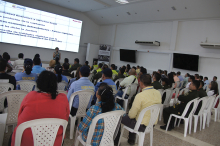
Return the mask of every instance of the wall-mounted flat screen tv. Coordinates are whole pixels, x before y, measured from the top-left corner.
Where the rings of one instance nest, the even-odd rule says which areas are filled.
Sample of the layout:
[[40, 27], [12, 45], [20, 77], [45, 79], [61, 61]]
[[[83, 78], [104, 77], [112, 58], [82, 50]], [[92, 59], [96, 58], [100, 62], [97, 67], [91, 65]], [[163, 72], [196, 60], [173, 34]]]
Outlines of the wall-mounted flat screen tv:
[[122, 61], [136, 63], [136, 50], [130, 50], [124, 49], [120, 49], [120, 61]]
[[173, 53], [173, 68], [177, 68], [181, 69], [194, 71], [198, 71], [199, 61], [199, 57], [198, 55], [182, 54], [177, 53]]

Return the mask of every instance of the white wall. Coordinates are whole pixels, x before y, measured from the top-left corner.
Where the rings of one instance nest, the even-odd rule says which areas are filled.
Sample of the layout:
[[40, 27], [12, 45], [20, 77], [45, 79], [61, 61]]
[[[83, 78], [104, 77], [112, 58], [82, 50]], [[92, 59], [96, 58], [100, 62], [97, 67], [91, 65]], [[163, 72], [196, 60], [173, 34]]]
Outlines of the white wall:
[[91, 44], [89, 43], [87, 46], [87, 51], [86, 60], [90, 62], [89, 63], [92, 67], [93, 63], [93, 59], [96, 58], [98, 59], [99, 49], [99, 45]]
[[[80, 59], [80, 63], [84, 64], [86, 57], [86, 51], [87, 45], [86, 47], [85, 43], [93, 43], [97, 44], [98, 43], [100, 26], [95, 23], [85, 15], [83, 13], [75, 11], [62, 7], [51, 4], [38, 0], [6, 0], [8, 1], [17, 4], [22, 5], [33, 8], [49, 12], [72, 18], [78, 19], [83, 21], [81, 37], [80, 44], [79, 52], [77, 53], [76, 53], [61, 51], [62, 57], [61, 61], [63, 62], [64, 57], [65, 58], [69, 58], [71, 64], [72, 63], [73, 63], [76, 57]], [[14, 45], [10, 44], [0, 43], [0, 55], [4, 52], [8, 52], [10, 54], [11, 58], [17, 58], [18, 53], [23, 52], [25, 57], [33, 58], [34, 54], [39, 53], [41, 56], [41, 60], [44, 61], [48, 61], [52, 59], [52, 55], [54, 51], [49, 49], [39, 48], [26, 46]]]
[[[113, 41], [112, 45], [113, 47], [111, 58], [111, 62], [119, 66], [123, 65], [128, 64], [128, 62], [124, 62], [120, 61], [119, 54], [119, 49], [130, 49], [137, 50], [137, 54], [136, 56], [137, 60], [136, 64], [130, 63], [132, 65], [141, 65], [145, 67], [150, 71], [160, 69], [164, 69], [172, 71], [181, 71], [183, 75], [188, 72], [192, 74], [197, 73], [191, 71], [176, 69], [172, 67], [172, 53], [182, 53], [200, 55], [199, 65], [199, 69], [198, 73], [204, 76], [207, 76], [211, 79], [214, 75], [218, 76], [218, 72], [220, 72], [220, 68], [218, 66], [220, 63], [220, 49], [212, 49], [202, 48], [200, 45], [201, 42], [205, 42], [207, 37], [208, 42], [213, 43], [220, 43], [220, 20], [182, 20], [180, 21], [173, 21], [153, 22], [133, 23], [113, 25], [105, 25], [101, 26], [100, 31], [99, 42], [100, 44], [104, 43], [109, 44]], [[161, 47], [147, 46], [135, 44], [135, 40], [144, 41], [161, 41]], [[111, 37], [115, 29], [115, 37]]]

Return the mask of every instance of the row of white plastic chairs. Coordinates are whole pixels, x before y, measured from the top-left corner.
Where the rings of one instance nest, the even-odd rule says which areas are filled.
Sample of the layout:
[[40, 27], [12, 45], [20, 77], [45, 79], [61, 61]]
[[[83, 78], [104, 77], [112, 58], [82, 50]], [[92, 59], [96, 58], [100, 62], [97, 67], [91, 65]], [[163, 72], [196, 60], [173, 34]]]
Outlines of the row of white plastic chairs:
[[[59, 119], [39, 119], [37, 120], [29, 121], [24, 123], [19, 126], [16, 133], [16, 137], [15, 141], [16, 145], [20, 145], [22, 134], [25, 129], [31, 127], [33, 133], [34, 139], [34, 144], [40, 144], [37, 142], [44, 143], [48, 142], [53, 145], [59, 125], [63, 125], [64, 135], [67, 124], [67, 121]], [[80, 132], [76, 131], [76, 145], [78, 145], [79, 141], [84, 145], [90, 145], [91, 141], [96, 124], [99, 119], [104, 119], [105, 126], [113, 126], [105, 129], [111, 130], [104, 133], [103, 137], [101, 141], [100, 145], [113, 145], [113, 136], [118, 124], [120, 117], [126, 112], [122, 111], [114, 111], [116, 112], [111, 112], [99, 115], [93, 119], [92, 123], [89, 129], [88, 137], [86, 142], [83, 141]], [[143, 145], [144, 137], [146, 133], [150, 133], [151, 141], [152, 146], [153, 132], [153, 125], [157, 119], [160, 109], [162, 105], [160, 103], [159, 105], [155, 105], [147, 108], [142, 111], [140, 115], [136, 125], [134, 129], [131, 129], [125, 126], [122, 128], [137, 133], [139, 136], [139, 141], [140, 145]], [[0, 94], [0, 98], [7, 97], [8, 103], [9, 112], [7, 116], [7, 120], [6, 124], [15, 127], [17, 122], [17, 117], [21, 102], [28, 92], [19, 90], [13, 90], [15, 91], [10, 91]], [[72, 102], [74, 99], [75, 95], [79, 95], [79, 107], [77, 113], [73, 118], [70, 114], [70, 139], [72, 139], [74, 130], [75, 121], [78, 117], [78, 120], [85, 116], [86, 112], [86, 108], [89, 102], [90, 97], [94, 95], [94, 91], [79, 91], [72, 94], [70, 98], [69, 104], [70, 110], [72, 106]], [[151, 109], [151, 118], [150, 122], [145, 131], [145, 133], [138, 132], [138, 129], [145, 113], [145, 112]], [[36, 132], [39, 132], [38, 128], [41, 126], [43, 128], [52, 125], [55, 127], [54, 135], [49, 131], [42, 133], [46, 136], [42, 140], [36, 137]], [[47, 141], [41, 141], [45, 139]], [[15, 97], [16, 99], [17, 102], [15, 102]], [[123, 130], [121, 135], [122, 137]], [[48, 136], [52, 135], [54, 136]]]

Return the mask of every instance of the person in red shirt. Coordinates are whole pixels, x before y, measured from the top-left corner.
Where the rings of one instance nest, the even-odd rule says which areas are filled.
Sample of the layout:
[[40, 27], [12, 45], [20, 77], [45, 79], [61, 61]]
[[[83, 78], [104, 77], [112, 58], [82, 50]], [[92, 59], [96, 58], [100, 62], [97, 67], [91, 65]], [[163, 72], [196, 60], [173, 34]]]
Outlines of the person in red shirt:
[[[27, 94], [21, 103], [18, 115], [18, 119], [17, 126], [14, 131], [11, 138], [11, 146], [15, 146], [15, 136], [17, 127], [21, 124], [28, 121], [37, 119], [46, 118], [56, 118], [63, 119], [67, 121], [68, 121], [69, 115], [70, 113], [68, 100], [66, 95], [62, 93], [58, 94], [57, 89], [57, 78], [55, 74], [49, 71], [43, 71], [39, 76], [37, 82], [37, 88], [41, 91], [35, 92], [37, 91], [32, 91]], [[30, 128], [29, 128], [24, 131], [24, 132], [22, 136], [21, 145], [22, 146], [34, 146], [32, 132]], [[55, 141], [54, 146], [60, 146], [62, 142], [63, 127], [61, 126], [58, 131]], [[10, 140], [9, 143], [10, 145]]]

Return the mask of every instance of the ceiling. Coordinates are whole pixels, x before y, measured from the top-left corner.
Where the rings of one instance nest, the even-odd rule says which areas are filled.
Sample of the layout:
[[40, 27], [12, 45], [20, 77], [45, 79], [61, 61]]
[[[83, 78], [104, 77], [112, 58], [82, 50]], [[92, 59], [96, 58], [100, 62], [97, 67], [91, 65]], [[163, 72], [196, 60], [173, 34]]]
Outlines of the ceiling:
[[115, 2], [115, 0], [41, 0], [43, 1], [71, 9], [82, 12], [98, 24], [102, 25], [107, 24], [130, 23], [136, 22], [155, 21], [177, 20], [184, 19], [199, 19], [216, 18], [220, 18], [220, 0], [134, 0], [135, 2], [123, 5]]

